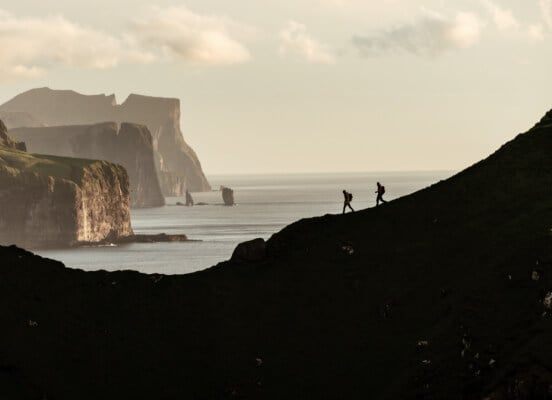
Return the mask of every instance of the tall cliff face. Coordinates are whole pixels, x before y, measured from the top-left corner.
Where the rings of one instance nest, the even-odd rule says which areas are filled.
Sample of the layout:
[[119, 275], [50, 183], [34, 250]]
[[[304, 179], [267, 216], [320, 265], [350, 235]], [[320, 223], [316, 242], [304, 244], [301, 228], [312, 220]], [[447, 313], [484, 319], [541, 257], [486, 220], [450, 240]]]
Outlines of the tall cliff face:
[[102, 95], [88, 96], [79, 94], [73, 91], [61, 91], [42, 88], [28, 91], [17, 96], [0, 107], [0, 112], [27, 112], [47, 125], [74, 125], [98, 123], [107, 121], [128, 122], [146, 125], [153, 136], [153, 145], [156, 152], [156, 166], [164, 196], [183, 195], [186, 189], [192, 191], [210, 190], [210, 186], [203, 172], [197, 155], [184, 140], [180, 126], [180, 103], [178, 99], [161, 98], [136, 95], [131, 94], [123, 104], [117, 105], [115, 97]]
[[25, 142], [29, 152], [79, 158], [101, 159], [121, 165], [127, 170], [130, 179], [131, 207], [137, 208], [163, 206], [165, 202], [158, 179], [155, 166], [156, 162], [152, 136], [146, 126], [127, 123], [122, 123], [120, 127], [114, 122], [91, 125], [65, 126], [34, 128], [20, 128], [11, 130], [10, 134], [17, 139]]
[[202, 170], [198, 157], [194, 151], [184, 140], [180, 126], [180, 103], [179, 99], [158, 98], [131, 94], [119, 108], [118, 121], [131, 121], [143, 124], [149, 127], [154, 138], [155, 147], [160, 155], [159, 162], [160, 180], [165, 193], [169, 193], [173, 195], [183, 195], [186, 189], [190, 191], [201, 191], [210, 190], [209, 184]]
[[132, 235], [130, 220], [129, 178], [123, 167], [103, 161], [88, 160], [36, 155], [17, 150], [9, 139], [5, 127], [0, 124], [0, 137], [8, 137], [8, 140], [0, 140], [0, 244], [14, 244], [32, 248], [58, 246], [71, 246], [81, 242], [102, 242]]

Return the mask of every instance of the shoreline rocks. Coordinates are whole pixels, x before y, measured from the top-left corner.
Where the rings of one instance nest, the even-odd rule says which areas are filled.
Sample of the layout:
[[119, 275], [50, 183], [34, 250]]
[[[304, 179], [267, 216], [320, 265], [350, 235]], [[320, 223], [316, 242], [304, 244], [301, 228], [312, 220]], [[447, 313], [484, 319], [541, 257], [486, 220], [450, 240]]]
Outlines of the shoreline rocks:
[[181, 242], [196, 242], [199, 240], [191, 240], [184, 234], [169, 234], [162, 233], [158, 234], [133, 234], [128, 236], [113, 238], [107, 238], [101, 242], [81, 242], [77, 243], [75, 247], [97, 246], [114, 245], [121, 245], [137, 243], [158, 243]]

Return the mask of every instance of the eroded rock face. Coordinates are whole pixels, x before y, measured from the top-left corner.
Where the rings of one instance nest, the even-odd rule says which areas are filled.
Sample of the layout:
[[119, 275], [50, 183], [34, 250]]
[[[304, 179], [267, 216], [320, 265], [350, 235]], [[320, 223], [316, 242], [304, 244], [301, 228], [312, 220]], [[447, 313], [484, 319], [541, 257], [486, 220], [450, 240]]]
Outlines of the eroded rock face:
[[[116, 238], [125, 237], [133, 234], [130, 222], [129, 191], [128, 176], [123, 167], [103, 161], [73, 159], [50, 156], [33, 155], [17, 150], [2, 143], [0, 147], [0, 244], [8, 245], [13, 244], [32, 248], [75, 245], [79, 242], [103, 242], [107, 237]], [[8, 137], [5, 128], [1, 123], [0, 128], [0, 137]]]
[[28, 91], [17, 96], [0, 107], [0, 111], [27, 112], [47, 125], [71, 125], [92, 124], [106, 121], [129, 122], [146, 125], [152, 134], [154, 148], [156, 152], [156, 167], [164, 196], [184, 195], [186, 189], [193, 191], [201, 191], [210, 190], [210, 186], [203, 172], [196, 154], [185, 142], [180, 128], [180, 101], [176, 99], [151, 97], [132, 94], [119, 106], [114, 95], [107, 96], [103, 95], [87, 96], [71, 91], [62, 91], [42, 88]]
[[115, 122], [91, 125], [12, 129], [11, 135], [27, 144], [29, 151], [36, 153], [80, 158], [101, 159], [122, 165], [126, 169], [130, 179], [130, 189], [131, 207], [138, 208], [163, 206], [165, 202], [156, 173], [155, 164], [155, 152], [153, 148], [153, 139], [146, 126], [127, 123], [122, 123], [120, 129]]
[[234, 197], [234, 191], [230, 188], [226, 187], [222, 187], [221, 190], [222, 190], [222, 194], [223, 200], [225, 205], [230, 206], [231, 206], [235, 204]]
[[7, 129], [5, 125], [1, 119], [0, 121], [0, 146], [3, 146], [7, 148], [15, 150], [26, 151], [26, 144], [23, 142], [16, 142], [12, 137], [8, 135]]

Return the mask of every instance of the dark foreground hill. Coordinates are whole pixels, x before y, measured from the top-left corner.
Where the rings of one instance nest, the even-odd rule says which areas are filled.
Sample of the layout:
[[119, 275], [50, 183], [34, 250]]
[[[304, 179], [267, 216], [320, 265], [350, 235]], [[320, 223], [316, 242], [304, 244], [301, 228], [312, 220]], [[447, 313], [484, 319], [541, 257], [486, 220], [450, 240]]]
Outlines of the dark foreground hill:
[[45, 399], [407, 399], [552, 399], [552, 272], [552, 112], [535, 127], [501, 148], [490, 157], [446, 181], [383, 206], [343, 216], [326, 216], [297, 222], [270, 238], [264, 250], [261, 242], [243, 246], [234, 259], [206, 271], [186, 276], [149, 276], [131, 272], [85, 272], [65, 269], [61, 264], [41, 259], [16, 248], [0, 248], [0, 398]]

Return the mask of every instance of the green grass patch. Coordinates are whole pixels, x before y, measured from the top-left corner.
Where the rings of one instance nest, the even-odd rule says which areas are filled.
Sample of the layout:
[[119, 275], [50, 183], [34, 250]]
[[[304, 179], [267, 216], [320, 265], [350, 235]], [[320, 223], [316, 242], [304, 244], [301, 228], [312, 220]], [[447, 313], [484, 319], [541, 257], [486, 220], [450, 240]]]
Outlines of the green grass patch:
[[55, 178], [65, 179], [80, 184], [83, 176], [84, 169], [95, 164], [101, 164], [101, 162], [94, 160], [63, 157], [48, 155], [33, 154], [0, 147], [0, 157], [7, 166], [24, 171], [46, 176], [51, 176]]

